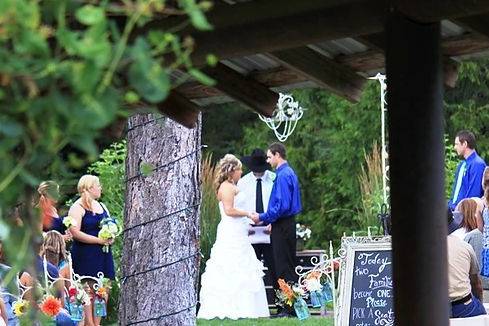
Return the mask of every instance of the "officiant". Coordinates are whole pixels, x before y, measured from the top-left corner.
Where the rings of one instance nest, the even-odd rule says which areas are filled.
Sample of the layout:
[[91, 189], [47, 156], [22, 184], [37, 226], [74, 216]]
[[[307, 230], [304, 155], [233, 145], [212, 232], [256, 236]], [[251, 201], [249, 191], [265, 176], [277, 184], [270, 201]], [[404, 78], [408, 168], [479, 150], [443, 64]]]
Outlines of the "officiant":
[[[241, 158], [242, 163], [251, 171], [239, 180], [237, 184], [240, 191], [239, 209], [260, 213], [266, 212], [275, 177], [275, 173], [270, 171], [271, 167], [267, 162], [266, 153], [262, 150], [257, 148], [252, 151], [251, 156], [245, 156]], [[276, 278], [274, 267], [274, 263], [270, 237], [272, 224], [257, 226], [250, 218], [249, 220], [250, 224], [249, 229], [249, 239], [255, 251], [257, 258], [262, 261], [267, 268], [269, 272], [265, 277], [265, 284], [276, 286], [275, 282]]]

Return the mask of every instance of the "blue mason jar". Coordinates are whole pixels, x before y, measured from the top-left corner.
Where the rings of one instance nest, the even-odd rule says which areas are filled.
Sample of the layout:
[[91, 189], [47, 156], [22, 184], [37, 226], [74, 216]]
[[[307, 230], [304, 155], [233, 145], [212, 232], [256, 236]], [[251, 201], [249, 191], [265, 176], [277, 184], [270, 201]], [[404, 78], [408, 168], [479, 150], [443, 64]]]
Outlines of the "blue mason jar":
[[299, 320], [304, 320], [310, 317], [310, 314], [306, 303], [302, 297], [300, 297], [296, 299], [294, 303], [294, 309]]
[[311, 304], [314, 308], [318, 308], [322, 306], [324, 302], [324, 298], [322, 293], [320, 291], [316, 290], [317, 291], [311, 291], [310, 294], [310, 298]]
[[83, 318], [83, 306], [82, 304], [70, 303], [69, 305], [69, 309], [71, 320], [74, 322], [78, 322], [82, 320]]
[[333, 295], [330, 283], [328, 282], [327, 282], [323, 285], [322, 290], [322, 295], [325, 302], [329, 302], [333, 301]]
[[106, 305], [105, 300], [97, 296], [95, 299], [94, 304], [94, 315], [97, 317], [105, 317], [107, 314], [106, 309]]

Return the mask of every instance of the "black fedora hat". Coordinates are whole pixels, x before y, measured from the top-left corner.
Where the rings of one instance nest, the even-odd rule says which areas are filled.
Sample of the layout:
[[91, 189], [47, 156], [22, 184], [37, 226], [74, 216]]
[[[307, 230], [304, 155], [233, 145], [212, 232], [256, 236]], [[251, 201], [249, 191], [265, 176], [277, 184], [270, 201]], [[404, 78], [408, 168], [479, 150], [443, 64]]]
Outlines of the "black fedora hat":
[[252, 152], [250, 156], [244, 156], [240, 159], [246, 167], [253, 172], [257, 172], [260, 173], [265, 171], [266, 170], [271, 168], [271, 166], [266, 162], [267, 158], [265, 153], [262, 149], [257, 148], [252, 151]]

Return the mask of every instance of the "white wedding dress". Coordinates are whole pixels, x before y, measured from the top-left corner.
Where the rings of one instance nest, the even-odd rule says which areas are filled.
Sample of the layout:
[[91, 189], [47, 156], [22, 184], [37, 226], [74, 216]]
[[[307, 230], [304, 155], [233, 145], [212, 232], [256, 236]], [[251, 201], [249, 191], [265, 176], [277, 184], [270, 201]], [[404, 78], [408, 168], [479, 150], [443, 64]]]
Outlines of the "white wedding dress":
[[263, 278], [263, 265], [257, 258], [248, 238], [248, 220], [244, 217], [240, 218], [230, 217], [225, 214], [223, 204], [219, 202], [221, 220], [217, 228], [216, 240], [212, 248], [209, 260], [207, 260], [206, 267], [201, 279], [200, 308], [196, 318], [209, 319], [218, 318], [222, 319], [227, 318], [231, 319], [268, 317], [269, 313]]

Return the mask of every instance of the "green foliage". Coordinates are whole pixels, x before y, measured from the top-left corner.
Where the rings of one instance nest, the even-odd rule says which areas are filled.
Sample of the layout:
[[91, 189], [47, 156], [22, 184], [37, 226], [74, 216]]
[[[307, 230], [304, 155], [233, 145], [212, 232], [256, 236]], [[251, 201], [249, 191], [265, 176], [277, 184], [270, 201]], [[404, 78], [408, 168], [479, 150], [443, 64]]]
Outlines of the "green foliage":
[[[298, 123], [296, 129], [286, 142], [288, 160], [298, 175], [300, 183], [304, 210], [298, 219], [311, 227], [313, 237], [307, 242], [308, 247], [327, 247], [329, 239], [339, 239], [342, 233], [359, 227], [357, 217], [361, 204], [358, 178], [364, 158], [364, 150], [369, 152], [373, 141], [380, 138], [380, 127], [379, 86], [374, 82], [369, 82], [359, 103], [353, 104], [321, 90], [301, 90], [294, 93], [295, 97], [306, 110], [303, 117]], [[266, 148], [270, 143], [276, 141], [272, 131], [263, 123], [257, 120], [250, 126], [244, 127], [244, 137], [233, 145], [234, 148], [240, 148], [241, 154], [250, 153], [254, 147]]]
[[[63, 185], [72, 184], [76, 175], [98, 156], [98, 143], [107, 142], [105, 131], [118, 118], [127, 116], [132, 109], [154, 111], [152, 105], [165, 99], [172, 85], [169, 75], [178, 68], [211, 83], [203, 74], [197, 73], [190, 59], [195, 43], [189, 38], [182, 39], [171, 31], [152, 30], [147, 24], [171, 13], [187, 14], [188, 21], [198, 29], [211, 29], [202, 11], [209, 9], [209, 2], [198, 3], [194, 0], [184, 0], [168, 3], [164, 0], [88, 1], [69, 1], [1, 0], [0, 5], [0, 120], [0, 194], [0, 220], [4, 223], [6, 214], [23, 218], [25, 227], [14, 227], [6, 239], [2, 239], [8, 250], [18, 249], [25, 239], [30, 247], [37, 240], [37, 212], [32, 211], [31, 203], [35, 201], [33, 194], [40, 180], [56, 178]], [[24, 267], [33, 251], [26, 248], [18, 257], [6, 252], [16, 272]], [[122, 218], [121, 204], [115, 204], [117, 195], [114, 191], [114, 198], [106, 199], [116, 217]], [[101, 182], [110, 187], [111, 171], [106, 169], [97, 173], [108, 177]], [[103, 156], [105, 166], [116, 164], [110, 157]], [[24, 203], [23, 213], [12, 209], [17, 203]], [[121, 148], [112, 148], [118, 156]], [[94, 166], [95, 171], [104, 166]], [[11, 219], [7, 224], [14, 225]], [[106, 189], [107, 193], [115, 189]]]
[[[103, 132], [118, 116], [128, 116], [129, 109], [140, 108], [151, 110], [151, 104], [163, 101], [169, 93], [171, 86], [169, 75], [177, 68], [189, 71], [200, 80], [211, 81], [193, 67], [190, 58], [195, 43], [189, 38], [183, 39], [170, 32], [141, 28], [162, 15], [177, 12], [188, 15], [189, 22], [197, 28], [209, 30], [210, 26], [202, 12], [210, 7], [207, 2], [198, 3], [194, 0], [184, 0], [169, 4], [162, 0], [140, 0], [117, 2], [103, 1], [99, 2], [10, 0], [5, 0], [0, 3], [0, 112], [0, 154], [2, 161], [0, 168], [0, 208], [12, 207], [13, 203], [23, 201], [22, 195], [26, 188], [33, 187], [41, 180], [53, 175], [67, 179], [73, 169], [77, 169], [96, 159], [98, 152], [97, 142], [104, 138]], [[138, 37], [128, 37], [138, 29]]]
[[[457, 87], [446, 92], [445, 101], [446, 131], [448, 134], [450, 144], [453, 144], [456, 133], [461, 130], [470, 130], [475, 134], [477, 142], [477, 150], [480, 156], [487, 162], [489, 161], [489, 78], [489, 59], [482, 59], [475, 61], [463, 62], [460, 66]], [[449, 151], [454, 151], [451, 147]]]
[[[307, 110], [297, 125], [297, 129], [286, 142], [289, 161], [298, 174], [301, 184], [304, 212], [299, 216], [300, 221], [311, 226], [312, 238], [308, 243], [308, 247], [327, 247], [327, 240], [331, 239], [338, 240], [344, 232], [350, 233], [355, 230], [364, 230], [367, 225], [376, 225], [376, 216], [380, 211], [379, 205], [382, 201], [381, 189], [372, 190], [370, 197], [362, 202], [362, 196], [359, 178], [364, 160], [364, 153], [371, 153], [373, 140], [380, 141], [380, 121], [379, 88], [377, 83], [371, 81], [365, 89], [359, 103], [352, 104], [322, 90], [297, 90], [294, 95]], [[456, 88], [447, 90], [445, 98], [446, 127], [445, 150], [446, 197], [450, 196], [455, 169], [459, 159], [452, 146], [457, 130], [466, 129], [473, 131], [477, 138], [477, 150], [482, 157], [489, 162], [489, 110], [487, 106], [489, 95], [489, 59], [461, 63], [458, 83]], [[204, 115], [203, 130], [204, 140], [214, 152], [215, 157], [222, 157], [226, 152], [235, 153], [239, 156], [249, 154], [254, 147], [266, 148], [270, 143], [276, 141], [272, 131], [256, 118], [254, 114], [241, 110], [235, 105], [228, 104], [224, 107], [214, 108]]]
[[206, 260], [210, 257], [210, 252], [216, 238], [217, 226], [220, 220], [220, 214], [218, 206], [214, 184], [214, 181], [216, 177], [216, 171], [215, 167], [212, 163], [212, 155], [208, 155], [204, 160], [202, 164], [202, 199], [201, 208], [200, 231], [200, 246], [203, 259], [201, 262], [201, 273], [204, 269]]
[[[107, 207], [112, 217], [114, 217], [119, 225], [123, 227], [124, 205], [125, 183], [125, 168], [126, 144], [124, 140], [123, 142], [112, 144], [109, 148], [104, 150], [100, 156], [99, 160], [95, 162], [89, 167], [88, 172], [92, 174], [98, 175], [103, 189], [103, 196], [101, 200]], [[108, 317], [104, 322], [108, 323], [117, 321], [117, 316], [118, 300], [120, 289], [120, 284], [119, 280], [121, 276], [120, 264], [122, 255], [122, 235], [116, 238], [112, 248], [116, 269], [116, 280], [111, 284], [112, 288], [110, 292], [108, 308]]]
[[460, 160], [456, 152], [453, 147], [453, 140], [449, 139], [447, 135], [445, 135], [445, 193], [447, 202], [450, 198], [453, 187], [455, 175], [456, 168]]
[[[203, 110], [202, 143], [207, 144], [211, 147], [213, 155], [212, 157], [214, 162], [218, 160], [228, 153], [233, 153], [239, 156], [245, 154], [250, 155], [235, 144], [244, 137], [244, 127], [249, 126], [256, 122], [257, 118], [256, 114], [235, 104], [223, 104], [225, 105], [216, 106]], [[260, 143], [255, 145], [259, 147]]]

